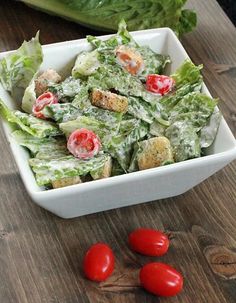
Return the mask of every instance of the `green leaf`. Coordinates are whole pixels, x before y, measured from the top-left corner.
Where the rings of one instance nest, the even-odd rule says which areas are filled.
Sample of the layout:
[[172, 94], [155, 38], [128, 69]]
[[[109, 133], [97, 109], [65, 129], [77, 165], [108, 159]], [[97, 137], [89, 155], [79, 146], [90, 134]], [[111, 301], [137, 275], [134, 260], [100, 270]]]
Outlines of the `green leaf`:
[[222, 117], [222, 115], [216, 108], [213, 114], [212, 114], [208, 120], [207, 124], [201, 129], [200, 136], [200, 140], [201, 148], [206, 148], [212, 145], [216, 136], [220, 124]]
[[98, 68], [100, 65], [100, 63], [98, 59], [98, 54], [97, 50], [95, 50], [91, 52], [83, 52], [79, 53], [75, 62], [75, 64], [72, 70], [72, 76], [75, 78], [82, 78], [82, 79], [87, 77], [94, 73]]
[[22, 112], [17, 110], [15, 111], [9, 109], [0, 98], [0, 113], [9, 123], [13, 123], [15, 124], [24, 131], [35, 137], [42, 138], [49, 136], [56, 136], [61, 134], [61, 133], [56, 124], [53, 123], [45, 120], [39, 119], [31, 115]]
[[151, 28], [168, 27], [172, 28], [177, 34], [181, 33], [181, 34], [194, 28], [195, 22], [192, 14], [182, 10], [186, 1], [187, 0], [133, 0], [127, 1], [105, 0], [66, 0], [62, 1], [58, 0], [24, 0], [24, 2], [28, 4], [51, 14], [55, 14], [74, 21], [89, 27], [109, 31], [116, 31], [116, 30], [121, 19], [125, 19], [128, 25], [129, 30], [138, 30]]
[[72, 156], [68, 156], [55, 159], [43, 159], [33, 158], [28, 161], [32, 169], [35, 174], [37, 183], [39, 186], [50, 185], [53, 181], [58, 180], [64, 178], [78, 176], [83, 176], [87, 174], [91, 171], [97, 170], [102, 167], [103, 167], [105, 163], [108, 159], [109, 155], [103, 154], [99, 154], [92, 158], [85, 160], [76, 158]]
[[200, 141], [195, 128], [191, 125], [187, 124], [183, 121], [178, 121], [174, 123], [169, 127], [168, 127], [165, 133], [166, 137], [169, 139], [174, 153], [174, 157], [176, 162], [184, 161], [188, 159], [200, 157], [201, 156], [201, 152]]
[[200, 72], [203, 67], [203, 65], [199, 65], [199, 66], [194, 65], [190, 59], [186, 59], [183, 63], [175, 72], [175, 73], [170, 76], [173, 78], [174, 78], [176, 87], [179, 88], [185, 85], [186, 84], [193, 84], [198, 83], [202, 81], [202, 77]]
[[180, 20], [177, 32], [178, 32], [180, 36], [184, 34], [185, 33], [191, 32], [197, 25], [197, 16], [196, 12], [193, 11], [188, 9], [185, 9], [181, 11], [181, 13]]
[[57, 95], [59, 102], [65, 102], [63, 103], [72, 102], [75, 97], [81, 90], [81, 88], [84, 86], [81, 86], [81, 81], [80, 79], [76, 79], [72, 77], [68, 77], [62, 82], [57, 84], [51, 85], [48, 88], [49, 91], [56, 95]]
[[17, 141], [18, 144], [25, 147], [35, 156], [39, 158], [54, 157], [55, 157], [55, 153], [60, 153], [60, 155], [68, 155], [68, 150], [67, 150], [65, 137], [54, 137], [38, 138], [31, 135], [21, 130], [17, 130], [12, 133], [13, 138]]
[[0, 80], [4, 88], [11, 93], [12, 97], [18, 101], [21, 101], [25, 89], [29, 84], [31, 80], [35, 74], [38, 70], [43, 60], [42, 48], [39, 42], [39, 31], [35, 37], [28, 42], [24, 41], [20, 48], [12, 53], [8, 54], [4, 58], [0, 60]]
[[185, 121], [186, 124], [190, 124], [195, 127], [198, 131], [206, 124], [208, 119], [213, 112], [218, 102], [218, 99], [213, 99], [203, 94], [198, 93], [194, 92], [190, 93], [181, 99], [178, 103], [172, 110], [170, 114], [170, 122], [173, 123], [176, 121]]

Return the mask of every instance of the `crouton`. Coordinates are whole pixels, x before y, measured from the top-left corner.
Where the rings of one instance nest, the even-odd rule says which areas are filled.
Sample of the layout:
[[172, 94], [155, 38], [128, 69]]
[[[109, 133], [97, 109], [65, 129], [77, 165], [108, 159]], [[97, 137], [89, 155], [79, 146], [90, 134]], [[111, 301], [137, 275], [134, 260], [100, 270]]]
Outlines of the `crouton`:
[[92, 105], [105, 109], [116, 112], [123, 112], [125, 113], [128, 109], [128, 100], [126, 97], [115, 94], [108, 91], [103, 91], [99, 89], [93, 89], [91, 97], [91, 101]]
[[122, 45], [116, 48], [116, 56], [119, 64], [121, 64], [130, 74], [135, 75], [139, 74], [144, 68], [144, 63], [143, 59], [141, 55], [136, 49], [130, 47], [124, 46], [126, 45]]
[[74, 176], [76, 177], [70, 177], [64, 178], [57, 180], [54, 181], [53, 180], [52, 185], [54, 189], [57, 188], [65, 187], [71, 185], [82, 183], [82, 182], [79, 176]]
[[61, 77], [56, 71], [52, 69], [48, 69], [39, 76], [35, 81], [35, 91], [37, 96], [41, 95], [42, 94], [47, 90], [49, 85], [52, 84], [58, 83], [61, 81]]
[[166, 162], [173, 161], [173, 155], [171, 147], [170, 142], [166, 137], [155, 137], [150, 139], [140, 142], [140, 151], [137, 156], [137, 160], [139, 169], [142, 170], [157, 167], [162, 165]]
[[104, 165], [101, 169], [97, 171], [91, 172], [90, 173], [93, 179], [96, 180], [110, 177], [111, 176], [112, 166], [112, 159], [110, 156], [107, 161], [106, 161]]

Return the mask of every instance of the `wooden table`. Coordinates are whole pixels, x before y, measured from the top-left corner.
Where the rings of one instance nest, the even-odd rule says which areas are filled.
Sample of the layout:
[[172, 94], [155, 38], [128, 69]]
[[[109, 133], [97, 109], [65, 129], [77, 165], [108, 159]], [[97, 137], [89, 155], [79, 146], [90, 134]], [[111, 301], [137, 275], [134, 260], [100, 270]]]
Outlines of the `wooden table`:
[[[0, 264], [0, 303], [31, 303], [119, 302], [143, 302], [220, 303], [236, 303], [236, 161], [190, 191], [178, 197], [100, 213], [70, 220], [63, 220], [40, 208], [31, 202], [25, 190], [1, 128], [0, 139]], [[188, 5], [197, 10], [199, 21], [197, 29], [184, 37], [183, 43], [194, 62], [204, 64], [203, 76], [213, 96], [218, 96], [221, 100], [219, 107], [235, 135], [236, 127], [236, 30], [215, 0], [202, 1], [191, 0]], [[147, 226], [164, 230], [171, 234], [171, 245], [168, 254], [158, 259], [174, 266], [183, 273], [185, 280], [184, 291], [177, 296], [172, 298], [156, 298], [138, 287], [137, 273], [141, 265], [153, 259], [134, 254], [127, 248], [127, 234], [139, 226]], [[42, 44], [80, 38], [95, 32], [78, 25], [35, 11], [21, 3], [9, 1], [0, 1], [0, 51], [14, 49], [20, 46], [23, 39], [30, 39], [39, 28], [41, 31], [41, 40]], [[106, 282], [100, 285], [90, 282], [84, 278], [81, 269], [82, 258], [87, 248], [96, 241], [106, 241], [114, 250], [116, 257], [116, 269], [114, 275]]]

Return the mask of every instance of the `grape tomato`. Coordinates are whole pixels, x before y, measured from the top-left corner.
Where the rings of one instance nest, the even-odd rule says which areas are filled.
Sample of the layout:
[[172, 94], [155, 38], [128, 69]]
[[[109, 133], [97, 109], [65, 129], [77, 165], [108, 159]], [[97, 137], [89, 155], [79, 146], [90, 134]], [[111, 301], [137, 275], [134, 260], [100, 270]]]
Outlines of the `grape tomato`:
[[167, 251], [169, 247], [169, 240], [167, 236], [163, 233], [159, 231], [154, 229], [143, 228], [139, 228], [130, 233], [129, 236], [128, 240], [130, 248], [133, 250], [141, 254], [149, 256], [160, 256], [164, 255]]
[[160, 296], [164, 296], [168, 297], [177, 295], [181, 291], [183, 287], [183, 278], [181, 274], [172, 267], [168, 265], [163, 263], [154, 262], [145, 265], [142, 268], [139, 275], [141, 286], [149, 292], [155, 295]]
[[114, 266], [115, 260], [113, 252], [109, 246], [107, 244], [103, 243], [96, 243], [90, 247], [85, 256], [83, 262], [83, 269], [86, 277], [91, 280], [94, 281], [100, 282], [106, 280], [112, 273], [114, 269]]

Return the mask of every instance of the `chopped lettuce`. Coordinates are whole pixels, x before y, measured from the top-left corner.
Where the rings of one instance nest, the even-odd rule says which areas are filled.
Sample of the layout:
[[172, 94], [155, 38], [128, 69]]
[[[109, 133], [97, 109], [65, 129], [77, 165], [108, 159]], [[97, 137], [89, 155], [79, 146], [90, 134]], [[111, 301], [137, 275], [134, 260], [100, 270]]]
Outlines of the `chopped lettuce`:
[[43, 59], [42, 48], [39, 42], [39, 31], [35, 37], [28, 42], [24, 41], [20, 48], [12, 53], [9, 54], [0, 60], [0, 80], [4, 88], [11, 93], [12, 97], [19, 102], [20, 102], [26, 88], [35, 74], [38, 70], [41, 64]]
[[[131, 129], [129, 134], [121, 132], [116, 136], [113, 136], [111, 144], [109, 150], [108, 150], [113, 157], [118, 161], [121, 167], [126, 172], [130, 164], [133, 147], [133, 144], [138, 141], [145, 137], [148, 133], [148, 124], [141, 121], [138, 121], [135, 128]], [[125, 130], [125, 127], [121, 129]]]
[[22, 112], [17, 110], [15, 111], [9, 109], [0, 98], [0, 112], [3, 117], [9, 122], [15, 124], [24, 131], [35, 137], [42, 138], [49, 136], [56, 136], [61, 134], [61, 133], [56, 124], [53, 123], [45, 120], [39, 119], [31, 115]]
[[67, 150], [65, 137], [59, 136], [61, 137], [54, 137], [38, 138], [33, 136], [28, 133], [21, 130], [17, 130], [12, 133], [13, 138], [17, 141], [19, 145], [26, 147], [30, 151], [32, 155], [39, 157], [39, 153], [42, 157], [43, 154], [45, 158], [47, 154], [48, 155], [51, 156], [58, 152], [63, 153], [63, 155], [67, 155], [68, 154], [68, 150]]
[[44, 116], [53, 120], [57, 122], [58, 123], [65, 122], [76, 119], [77, 117], [81, 115], [81, 111], [76, 107], [71, 104], [73, 103], [55, 103], [57, 104], [52, 104], [45, 107], [44, 108], [42, 112]]
[[145, 80], [147, 75], [150, 74], [163, 74], [166, 64], [171, 62], [170, 57], [168, 56], [155, 53], [150, 47], [146, 46], [142, 46], [138, 48], [138, 50], [141, 55], [143, 59], [145, 68], [143, 70], [141, 74], [141, 78], [144, 80]]
[[28, 113], [32, 113], [32, 109], [34, 104], [35, 103], [37, 98], [35, 90], [35, 77], [33, 77], [29, 85], [25, 90], [22, 101], [22, 106], [21, 106], [24, 111]]
[[97, 70], [100, 65], [100, 63], [98, 59], [98, 54], [97, 50], [95, 50], [91, 52], [83, 52], [79, 53], [75, 62], [75, 64], [72, 70], [72, 76], [75, 78], [83, 78], [91, 75]]
[[53, 181], [58, 180], [64, 178], [78, 176], [84, 176], [90, 172], [98, 169], [104, 166], [104, 163], [108, 160], [109, 155], [105, 154], [99, 154], [92, 158], [85, 160], [76, 158], [72, 156], [68, 156], [55, 159], [43, 159], [33, 158], [28, 161], [32, 169], [35, 174], [37, 183], [39, 186], [50, 185]]
[[159, 102], [160, 102], [161, 108], [161, 113], [162, 117], [167, 119], [171, 111], [175, 105], [177, 105], [180, 100], [182, 100], [183, 97], [192, 92], [200, 92], [201, 90], [202, 85], [201, 81], [199, 84], [198, 82], [194, 84], [188, 84], [188, 83], [184, 85], [175, 91], [161, 98]]
[[175, 80], [175, 84], [177, 88], [181, 87], [186, 84], [193, 84], [197, 83], [202, 82], [202, 76], [200, 72], [203, 67], [202, 65], [197, 66], [193, 64], [191, 60], [190, 59], [186, 59], [181, 66], [177, 69], [175, 73], [170, 76]]
[[81, 81], [80, 79], [76, 79], [72, 77], [68, 77], [68, 78], [63, 81], [63, 82], [55, 84], [49, 86], [48, 90], [53, 93], [58, 97], [59, 102], [65, 103], [70, 102], [72, 102], [76, 95], [80, 92], [81, 88]]
[[177, 105], [174, 106], [170, 115], [170, 120], [172, 124], [175, 121], [185, 121], [187, 125], [190, 123], [194, 126], [199, 130], [206, 124], [208, 118], [213, 112], [218, 101], [217, 99], [213, 99], [203, 94], [194, 92], [187, 95], [180, 100]]
[[200, 140], [201, 148], [206, 148], [212, 145], [216, 136], [220, 123], [222, 118], [222, 114], [215, 108], [214, 112], [213, 113], [209, 118], [207, 124], [201, 129], [200, 136]]
[[166, 137], [170, 140], [171, 145], [173, 149], [174, 157], [175, 161], [178, 162], [183, 161], [188, 159], [200, 157], [201, 153], [200, 141], [197, 133], [195, 128], [190, 124], [186, 124], [185, 121], [178, 121], [174, 123], [169, 127], [168, 127], [165, 133]]
[[118, 132], [119, 127], [119, 123], [118, 125], [111, 125], [105, 121], [100, 121], [91, 117], [81, 116], [74, 120], [63, 123], [60, 123], [59, 126], [63, 133], [68, 137], [71, 133], [77, 129], [84, 128], [85, 128], [92, 131], [96, 134], [97, 134], [100, 139], [102, 143], [103, 150], [107, 150], [114, 135]]

